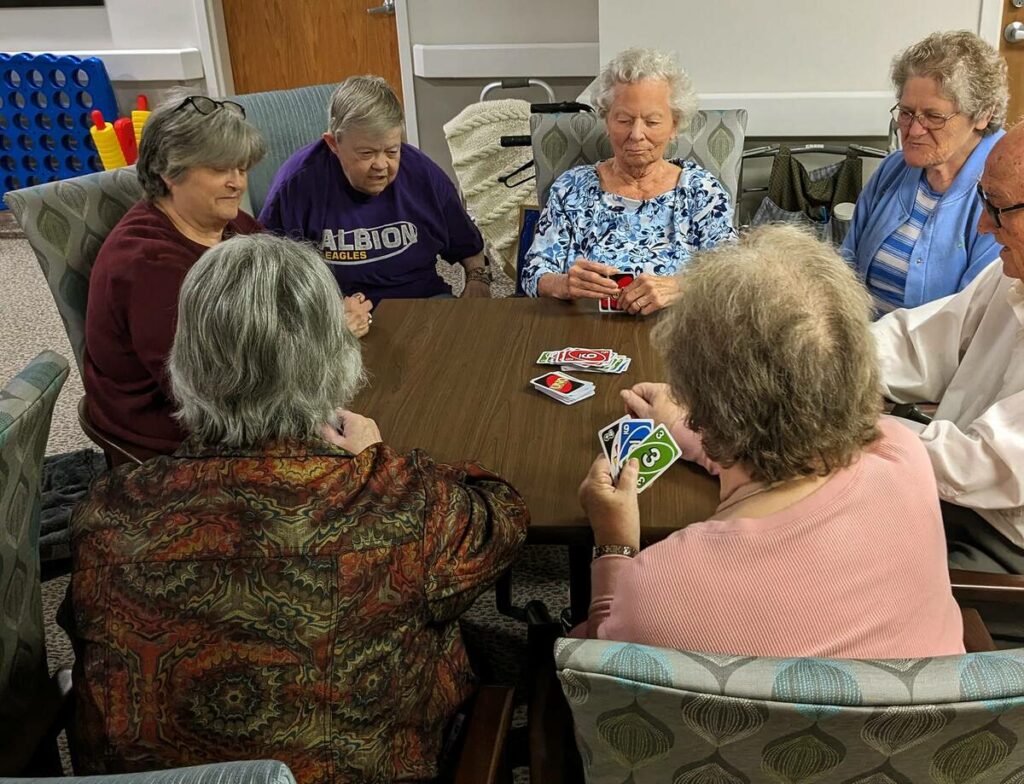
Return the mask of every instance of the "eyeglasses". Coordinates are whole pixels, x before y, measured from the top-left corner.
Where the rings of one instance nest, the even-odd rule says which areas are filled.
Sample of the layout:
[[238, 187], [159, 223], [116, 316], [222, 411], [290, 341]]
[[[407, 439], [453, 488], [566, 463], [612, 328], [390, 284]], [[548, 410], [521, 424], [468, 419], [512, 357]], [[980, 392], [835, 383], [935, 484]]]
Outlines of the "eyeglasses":
[[1010, 212], [1024, 209], [1024, 203], [1020, 203], [1010, 206], [1000, 208], [993, 205], [979, 182], [977, 189], [977, 193], [987, 212], [992, 219], [997, 228], [1002, 228], [1001, 215]]
[[915, 118], [923, 129], [930, 130], [938, 130], [944, 127], [948, 120], [961, 113], [955, 112], [947, 115], [931, 112], [915, 113], [901, 107], [897, 104], [889, 110], [893, 119], [901, 129], [909, 128]]
[[207, 115], [211, 114], [219, 109], [223, 109], [237, 114], [244, 118], [246, 114], [243, 106], [233, 101], [228, 100], [222, 101], [217, 101], [205, 96], [187, 96], [174, 110], [178, 111], [190, 105], [198, 112], [202, 115]]

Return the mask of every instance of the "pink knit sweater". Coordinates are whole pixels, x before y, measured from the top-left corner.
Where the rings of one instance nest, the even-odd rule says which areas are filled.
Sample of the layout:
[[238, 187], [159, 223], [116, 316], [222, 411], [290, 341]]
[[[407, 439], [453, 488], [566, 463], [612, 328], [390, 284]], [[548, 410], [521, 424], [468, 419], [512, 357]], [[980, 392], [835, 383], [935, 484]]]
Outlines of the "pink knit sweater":
[[643, 550], [636, 558], [604, 556], [592, 565], [592, 600], [586, 636], [702, 652], [771, 656], [816, 656], [836, 658], [909, 658], [964, 653], [961, 615], [951, 593], [944, 536], [935, 482], [928, 456], [915, 433], [883, 417], [881, 438], [867, 448], [851, 467], [836, 472], [823, 486], [784, 510], [766, 517], [696, 523]]

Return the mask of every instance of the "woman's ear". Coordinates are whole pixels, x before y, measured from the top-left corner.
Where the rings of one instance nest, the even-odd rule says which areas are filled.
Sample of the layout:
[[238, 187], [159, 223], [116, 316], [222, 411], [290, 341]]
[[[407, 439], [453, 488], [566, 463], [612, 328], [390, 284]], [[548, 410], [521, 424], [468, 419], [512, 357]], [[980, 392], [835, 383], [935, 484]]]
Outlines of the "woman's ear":
[[982, 131], [987, 128], [992, 119], [993, 113], [991, 112], [987, 112], [975, 121], [973, 127], [975, 130]]

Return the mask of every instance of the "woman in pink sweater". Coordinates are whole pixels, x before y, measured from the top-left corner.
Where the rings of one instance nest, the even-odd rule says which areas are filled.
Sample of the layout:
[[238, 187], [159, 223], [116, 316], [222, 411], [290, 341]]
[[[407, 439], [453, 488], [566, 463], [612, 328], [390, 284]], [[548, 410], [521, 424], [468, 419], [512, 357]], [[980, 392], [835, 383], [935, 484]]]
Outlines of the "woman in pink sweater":
[[874, 345], [868, 329], [872, 313], [870, 297], [831, 247], [792, 227], [772, 226], [750, 232], [739, 242], [701, 255], [681, 277], [682, 294], [656, 329], [669, 384], [641, 383], [621, 393], [630, 414], [669, 424], [685, 456], [721, 477], [721, 502], [712, 519], [687, 527], [630, 558], [640, 545], [636, 460], [628, 461], [616, 486], [603, 455], [595, 462], [579, 491], [599, 548], [628, 552], [597, 556], [592, 567], [592, 602], [585, 632], [588, 636], [722, 654], [859, 658], [925, 657], [963, 652], [961, 615], [951, 593], [936, 485], [924, 446], [910, 431], [882, 416]]

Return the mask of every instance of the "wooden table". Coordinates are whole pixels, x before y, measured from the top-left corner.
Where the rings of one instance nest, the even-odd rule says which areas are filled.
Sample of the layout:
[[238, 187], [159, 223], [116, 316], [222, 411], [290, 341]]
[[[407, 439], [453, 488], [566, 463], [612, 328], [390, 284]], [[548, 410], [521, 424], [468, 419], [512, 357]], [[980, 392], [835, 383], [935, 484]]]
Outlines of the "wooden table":
[[[664, 378], [649, 339], [654, 319], [597, 313], [596, 302], [573, 303], [547, 299], [514, 298], [493, 300], [476, 299], [388, 300], [375, 309], [372, 331], [363, 342], [369, 385], [352, 405], [354, 411], [376, 419], [385, 442], [402, 451], [420, 446], [438, 461], [474, 459], [509, 480], [526, 499], [531, 513], [530, 542], [584, 545], [591, 543], [590, 527], [577, 501], [577, 488], [600, 449], [597, 430], [625, 413], [618, 391], [640, 381]], [[679, 462], [639, 497], [643, 540], [657, 540], [691, 522], [708, 518], [718, 504], [718, 482], [693, 465]], [[596, 384], [596, 396], [568, 407], [534, 390], [527, 382], [551, 367], [534, 364], [541, 351], [566, 347], [610, 348], [633, 358], [627, 374], [577, 374]]]

